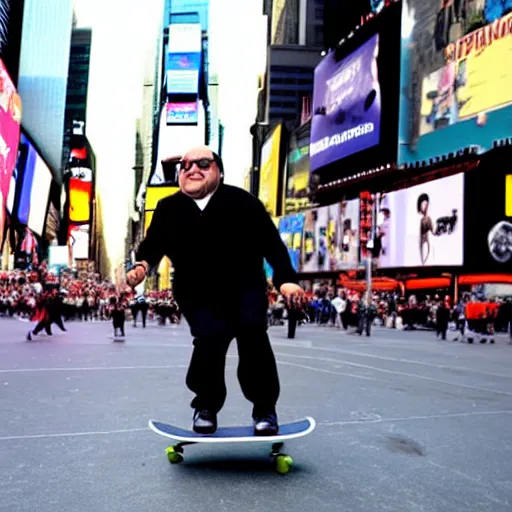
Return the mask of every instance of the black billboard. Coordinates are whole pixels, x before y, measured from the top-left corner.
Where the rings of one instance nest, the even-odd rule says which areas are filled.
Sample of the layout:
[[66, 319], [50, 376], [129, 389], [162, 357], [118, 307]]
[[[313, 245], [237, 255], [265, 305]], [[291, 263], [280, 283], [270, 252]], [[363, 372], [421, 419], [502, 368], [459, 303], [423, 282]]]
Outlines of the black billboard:
[[503, 150], [490, 152], [482, 161], [481, 165], [476, 169], [465, 174], [465, 259], [465, 271], [512, 273], [512, 167], [509, 163], [512, 155], [511, 147]]

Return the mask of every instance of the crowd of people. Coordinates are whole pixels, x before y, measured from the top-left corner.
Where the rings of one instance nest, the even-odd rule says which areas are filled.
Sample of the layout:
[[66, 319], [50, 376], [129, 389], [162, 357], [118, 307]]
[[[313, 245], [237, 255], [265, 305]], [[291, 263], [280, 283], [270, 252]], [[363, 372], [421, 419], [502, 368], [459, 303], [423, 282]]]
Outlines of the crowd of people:
[[[337, 327], [346, 330], [353, 328], [357, 333], [370, 335], [372, 325], [378, 325], [395, 329], [412, 330], [420, 328], [431, 329], [444, 340], [450, 327], [464, 335], [468, 329], [483, 334], [512, 331], [512, 299], [483, 301], [467, 294], [456, 304], [451, 303], [450, 297], [426, 296], [419, 299], [413, 294], [407, 298], [390, 293], [374, 293], [369, 302], [365, 294], [342, 288], [338, 289], [325, 285], [305, 294], [300, 304], [290, 304], [273, 289], [269, 288], [269, 325], [280, 325], [291, 319], [290, 337], [294, 337], [296, 325], [307, 323]], [[128, 318], [136, 328], [140, 317], [142, 327], [146, 327], [148, 318], [157, 320], [159, 325], [181, 323], [181, 313], [171, 290], [152, 291], [139, 295], [130, 289], [116, 287], [109, 279], [101, 279], [98, 274], [63, 271], [58, 278], [48, 271], [47, 262], [30, 271], [18, 270], [0, 273], [0, 317], [16, 317], [36, 322], [36, 326], [30, 333], [29, 339], [43, 330], [48, 334], [52, 334], [51, 325], [56, 324], [61, 330], [65, 330], [63, 321], [109, 321], [116, 317], [115, 335], [124, 335], [124, 321]]]
[[430, 329], [444, 340], [449, 329], [460, 332], [462, 337], [469, 331], [482, 335], [492, 335], [497, 332], [510, 333], [512, 341], [512, 298], [504, 299], [482, 300], [470, 294], [464, 294], [457, 304], [453, 304], [449, 296], [426, 295], [420, 299], [413, 294], [406, 298], [393, 293], [373, 293], [369, 301], [366, 294], [347, 289], [337, 289], [327, 286], [320, 286], [313, 292], [307, 293], [300, 305], [290, 305], [273, 290], [269, 293], [269, 325], [284, 324], [286, 319], [293, 317], [297, 318], [297, 323], [311, 323], [336, 327], [346, 330], [353, 327], [357, 333], [371, 335], [371, 326], [376, 325], [388, 328], [404, 330]]
[[47, 262], [43, 263], [32, 270], [19, 270], [0, 272], [0, 316], [17, 318], [36, 323], [35, 328], [30, 330], [27, 336], [28, 341], [44, 330], [48, 335], [52, 335], [52, 325], [56, 324], [62, 331], [66, 330], [65, 323], [71, 321], [113, 321], [115, 335], [124, 335], [124, 322], [129, 318], [136, 328], [140, 317], [142, 327], [146, 327], [147, 317], [157, 319], [160, 325], [165, 325], [168, 319], [170, 323], [179, 323], [182, 317], [171, 290], [139, 294], [126, 287], [118, 287], [109, 280], [100, 278], [99, 274], [67, 271], [62, 271], [58, 277], [48, 271]]

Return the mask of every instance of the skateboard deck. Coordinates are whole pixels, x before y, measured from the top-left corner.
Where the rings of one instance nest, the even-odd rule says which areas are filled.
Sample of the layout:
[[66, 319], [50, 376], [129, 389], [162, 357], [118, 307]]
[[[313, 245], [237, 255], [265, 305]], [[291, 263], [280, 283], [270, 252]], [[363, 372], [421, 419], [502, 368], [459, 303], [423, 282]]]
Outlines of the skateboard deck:
[[168, 459], [171, 464], [181, 463], [183, 459], [183, 447], [187, 445], [199, 444], [240, 443], [272, 443], [271, 458], [275, 461], [277, 471], [282, 474], [287, 473], [293, 463], [293, 458], [281, 452], [284, 441], [299, 438], [309, 434], [316, 428], [316, 422], [311, 416], [298, 421], [280, 425], [278, 434], [271, 436], [255, 436], [253, 426], [242, 426], [220, 427], [212, 434], [200, 434], [196, 432], [153, 420], [149, 420], [149, 429], [160, 435], [178, 441], [178, 443], [166, 449]]

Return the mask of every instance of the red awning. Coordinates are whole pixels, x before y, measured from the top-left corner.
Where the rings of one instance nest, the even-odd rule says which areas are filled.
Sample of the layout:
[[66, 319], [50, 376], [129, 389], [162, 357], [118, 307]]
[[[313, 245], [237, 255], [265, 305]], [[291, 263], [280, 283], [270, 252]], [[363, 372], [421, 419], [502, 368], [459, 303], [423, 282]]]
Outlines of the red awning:
[[405, 286], [407, 290], [437, 289], [444, 288], [449, 288], [451, 284], [451, 279], [447, 277], [439, 277], [435, 278], [426, 278], [410, 279], [405, 282]]
[[508, 274], [487, 274], [465, 275], [459, 277], [458, 280], [459, 285], [469, 285], [492, 284], [512, 284], [512, 273]]

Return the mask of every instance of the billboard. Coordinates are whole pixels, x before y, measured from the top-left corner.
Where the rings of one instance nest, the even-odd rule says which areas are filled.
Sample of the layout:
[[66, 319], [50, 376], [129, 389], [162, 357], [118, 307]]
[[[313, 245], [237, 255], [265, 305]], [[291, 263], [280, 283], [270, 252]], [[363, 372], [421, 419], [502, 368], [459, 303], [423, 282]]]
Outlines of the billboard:
[[510, 136], [510, 119], [512, 115], [512, 70], [506, 65], [512, 58], [512, 13], [506, 14], [507, 9], [502, 1], [473, 2], [466, 8], [462, 2], [427, 2], [422, 0], [403, 0], [400, 93], [399, 164], [412, 163], [455, 152], [472, 145], [478, 147], [481, 153], [491, 149], [494, 141]]
[[304, 235], [302, 254], [302, 272], [330, 272], [357, 268], [359, 264], [359, 199], [354, 199], [329, 206], [317, 208], [305, 212]]
[[264, 144], [261, 151], [261, 164], [260, 175], [259, 192], [258, 196], [271, 216], [276, 216], [278, 203], [278, 192], [280, 168], [280, 152], [282, 129], [282, 125], [278, 125]]
[[167, 115], [166, 119], [167, 125], [198, 125], [198, 104], [197, 100], [193, 102], [170, 102], [166, 103], [166, 111]]
[[305, 209], [312, 206], [311, 197], [314, 190], [316, 175], [310, 174], [310, 121], [308, 123], [294, 131], [290, 136], [288, 153], [286, 163], [285, 205], [284, 210], [286, 214]]
[[464, 213], [464, 174], [460, 173], [455, 175], [408, 188], [376, 196], [376, 249], [378, 253], [377, 264], [380, 268], [409, 267], [457, 266], [463, 265]]
[[44, 226], [47, 213], [50, 189], [52, 180], [52, 174], [49, 168], [39, 154], [36, 153], [35, 166], [34, 166], [30, 198], [30, 205], [27, 225], [34, 233], [40, 236], [44, 235]]
[[0, 247], [2, 246], [5, 221], [5, 213], [12, 175], [16, 165], [20, 133], [21, 113], [21, 101], [20, 97], [17, 93], [13, 83], [8, 74], [2, 60], [0, 58]]
[[68, 187], [68, 195], [69, 209], [68, 213], [70, 222], [74, 224], [82, 224], [89, 223], [91, 219], [92, 199], [93, 193], [92, 170], [85, 168], [72, 168], [73, 176], [69, 178]]
[[336, 51], [331, 51], [315, 69], [313, 103], [313, 115], [311, 127], [310, 162], [313, 171], [346, 157], [379, 144], [381, 126], [381, 90], [379, 82], [377, 59], [379, 51], [379, 34], [376, 34], [349, 55], [340, 61], [336, 61]]
[[182, 53], [178, 54], [168, 53], [166, 66], [167, 72], [167, 94], [198, 94], [199, 74], [201, 63], [201, 53]]
[[512, 168], [507, 161], [497, 157], [482, 163], [482, 166], [465, 174], [465, 199], [467, 207], [464, 215], [467, 235], [465, 239], [464, 250], [465, 256], [464, 265], [469, 271], [484, 272], [510, 272], [512, 268]]
[[284, 217], [279, 220], [278, 229], [282, 239], [287, 248], [293, 266], [296, 271], [300, 273], [302, 266], [302, 254], [303, 236], [305, 219], [305, 215], [301, 213]]
[[202, 39], [201, 28], [199, 23], [172, 23], [169, 27], [169, 39], [168, 50], [166, 58], [166, 85], [167, 95], [184, 94], [197, 95], [199, 90], [199, 80], [201, 65]]
[[512, 12], [484, 28], [474, 31], [446, 47], [444, 51], [445, 65], [424, 77], [422, 84], [420, 136], [454, 124], [462, 120], [483, 116], [486, 112], [512, 103], [512, 66], [501, 66], [500, 63], [504, 58], [507, 63], [512, 60]]

